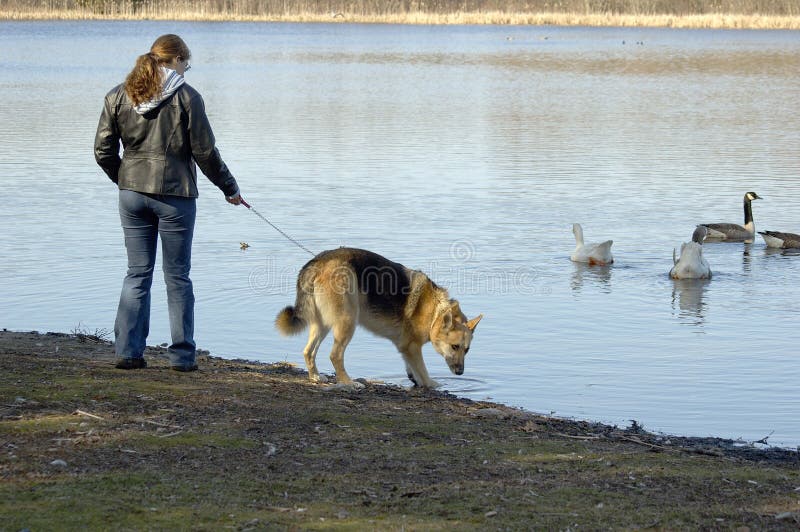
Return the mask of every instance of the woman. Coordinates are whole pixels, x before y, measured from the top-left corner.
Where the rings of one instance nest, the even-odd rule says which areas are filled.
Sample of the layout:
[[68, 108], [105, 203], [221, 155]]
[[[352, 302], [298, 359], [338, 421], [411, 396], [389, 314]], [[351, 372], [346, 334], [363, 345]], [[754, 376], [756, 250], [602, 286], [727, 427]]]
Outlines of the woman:
[[[150, 292], [159, 234], [161, 239], [163, 268], [167, 291], [172, 342], [169, 353], [172, 370], [192, 371], [197, 369], [194, 337], [194, 296], [190, 278], [191, 248], [196, 209], [197, 186], [196, 165], [224, 194], [228, 202], [238, 206], [241, 202], [238, 185], [219, 154], [200, 94], [184, 82], [184, 75], [190, 68], [191, 53], [180, 36], [169, 34], [157, 38], [148, 53], [140, 56], [125, 82], [111, 90], [106, 96], [96, 135], [94, 148], [96, 161], [119, 189], [119, 209], [128, 257], [128, 270], [124, 281], [115, 324], [116, 368], [135, 369], [147, 367], [143, 355], [149, 330]], [[121, 141], [123, 154], [119, 155]]]

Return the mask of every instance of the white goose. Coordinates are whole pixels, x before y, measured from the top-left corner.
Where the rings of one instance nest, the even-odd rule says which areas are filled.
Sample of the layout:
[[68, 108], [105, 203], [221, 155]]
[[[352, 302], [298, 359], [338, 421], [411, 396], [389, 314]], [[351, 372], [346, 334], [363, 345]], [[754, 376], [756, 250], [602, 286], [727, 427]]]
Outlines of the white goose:
[[771, 248], [793, 249], [800, 248], [800, 235], [791, 233], [772, 231], [759, 232], [762, 236], [767, 246]]
[[703, 256], [702, 243], [708, 233], [707, 227], [701, 225], [696, 228], [692, 236], [692, 241], [681, 244], [680, 258], [676, 258], [676, 249], [673, 250], [673, 259], [674, 265], [670, 271], [669, 274], [672, 279], [707, 279], [711, 278], [711, 271], [709, 265]]
[[744, 196], [743, 202], [744, 210], [744, 226], [731, 223], [723, 223], [701, 224], [708, 229], [707, 238], [713, 240], [720, 240], [740, 242], [743, 241], [751, 241], [754, 239], [755, 229], [751, 205], [751, 201], [758, 199], [763, 199], [754, 192], [747, 192]]
[[575, 262], [587, 263], [590, 265], [610, 265], [614, 260], [610, 249], [613, 243], [613, 239], [601, 243], [585, 244], [581, 225], [577, 223], [573, 223], [573, 231], [576, 241], [576, 247], [569, 259]]

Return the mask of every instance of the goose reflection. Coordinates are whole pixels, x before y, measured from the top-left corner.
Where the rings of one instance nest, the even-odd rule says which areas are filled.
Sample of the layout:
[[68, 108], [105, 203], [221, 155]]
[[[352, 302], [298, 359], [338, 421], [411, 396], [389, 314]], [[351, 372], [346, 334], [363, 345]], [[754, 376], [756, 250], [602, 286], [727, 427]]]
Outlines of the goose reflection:
[[686, 320], [693, 325], [703, 325], [705, 322], [705, 316], [707, 309], [707, 305], [705, 299], [706, 292], [710, 283], [709, 279], [683, 279], [673, 281], [672, 300], [672, 308], [679, 318]]
[[604, 293], [611, 293], [611, 276], [612, 268], [609, 266], [592, 266], [582, 263], [574, 263], [574, 270], [571, 282], [571, 287], [573, 291], [580, 291], [583, 287], [584, 283], [590, 283], [600, 287]]
[[764, 247], [764, 256], [800, 256], [800, 248], [786, 248], [786, 249], [770, 247]]
[[753, 259], [751, 253], [753, 245], [752, 243], [745, 243], [743, 247], [742, 265], [742, 269], [743, 273], [751, 273], [752, 269]]

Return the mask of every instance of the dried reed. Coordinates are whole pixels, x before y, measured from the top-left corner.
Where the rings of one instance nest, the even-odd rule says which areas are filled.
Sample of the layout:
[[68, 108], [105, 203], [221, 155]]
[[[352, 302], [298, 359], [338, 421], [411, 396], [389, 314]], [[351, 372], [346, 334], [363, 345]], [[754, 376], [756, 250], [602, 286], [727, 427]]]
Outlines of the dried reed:
[[794, 0], [473, 0], [228, 0], [0, 0], [0, 19], [128, 19], [230, 21], [259, 21], [338, 22], [414, 24], [576, 25], [599, 26], [651, 26], [693, 28], [800, 29], [800, 4]]

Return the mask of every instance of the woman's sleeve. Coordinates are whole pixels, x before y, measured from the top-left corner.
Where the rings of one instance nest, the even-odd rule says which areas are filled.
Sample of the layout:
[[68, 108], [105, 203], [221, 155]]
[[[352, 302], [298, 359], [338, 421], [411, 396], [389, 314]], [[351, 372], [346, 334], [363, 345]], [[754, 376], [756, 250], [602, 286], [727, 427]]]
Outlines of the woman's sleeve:
[[204, 103], [200, 95], [196, 94], [190, 99], [189, 114], [189, 132], [192, 156], [203, 173], [213, 183], [228, 197], [236, 195], [238, 189], [237, 182], [222, 159], [220, 154], [215, 145], [215, 138], [205, 111]]
[[112, 99], [109, 94], [104, 101], [104, 106], [98, 124], [94, 145], [94, 149], [95, 159], [97, 163], [114, 183], [118, 183], [118, 174], [121, 163], [121, 159], [119, 155], [120, 144], [120, 137], [116, 122], [112, 109]]

